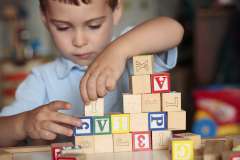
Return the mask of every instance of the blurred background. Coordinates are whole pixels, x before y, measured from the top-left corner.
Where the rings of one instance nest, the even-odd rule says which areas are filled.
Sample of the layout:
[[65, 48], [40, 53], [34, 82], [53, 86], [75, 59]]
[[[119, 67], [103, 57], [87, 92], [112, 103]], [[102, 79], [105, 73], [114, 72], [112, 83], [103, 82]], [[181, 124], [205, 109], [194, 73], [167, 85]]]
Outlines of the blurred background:
[[[177, 67], [171, 71], [172, 90], [177, 91], [182, 93], [182, 108], [187, 111], [187, 130], [193, 132], [200, 134], [204, 137], [209, 137], [220, 136], [230, 134], [240, 134], [240, 92], [239, 88], [240, 80], [240, 45], [237, 44], [240, 42], [240, 1], [228, 0], [145, 0], [125, 0], [125, 12], [120, 26], [115, 31], [116, 35], [125, 27], [135, 25], [147, 19], [157, 16], [169, 16], [174, 18], [180, 22], [185, 28], [185, 33], [183, 41], [179, 47], [179, 54]], [[19, 83], [26, 77], [33, 67], [47, 62], [55, 57], [57, 52], [52, 43], [42, 23], [40, 17], [38, 0], [0, 0], [0, 104], [0, 108], [5, 106], [13, 101], [15, 90]]]

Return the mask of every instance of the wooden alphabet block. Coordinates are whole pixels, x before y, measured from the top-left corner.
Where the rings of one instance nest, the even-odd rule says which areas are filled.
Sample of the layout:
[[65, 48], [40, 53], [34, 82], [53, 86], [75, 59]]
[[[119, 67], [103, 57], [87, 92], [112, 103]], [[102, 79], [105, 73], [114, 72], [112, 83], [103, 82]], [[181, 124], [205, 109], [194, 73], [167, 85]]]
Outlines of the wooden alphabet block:
[[74, 145], [71, 143], [52, 143], [51, 146], [51, 152], [52, 160], [57, 160], [58, 158], [59, 156], [60, 158], [62, 148], [65, 147], [70, 147]]
[[182, 111], [171, 112], [167, 112], [168, 120], [168, 125], [167, 125], [169, 130], [186, 130], [186, 111], [182, 110]]
[[133, 132], [132, 135], [132, 143], [133, 147], [132, 145], [133, 149], [131, 150], [136, 151], [144, 151], [151, 150], [152, 148], [151, 136], [151, 132], [149, 131], [145, 132]]
[[143, 94], [142, 97], [142, 112], [158, 112], [162, 111], [161, 100], [161, 95], [159, 94]]
[[97, 135], [104, 134], [111, 134], [111, 117], [109, 116], [96, 116], [98, 117], [93, 117], [93, 133]]
[[152, 74], [151, 77], [151, 81], [152, 93], [157, 93], [170, 92], [171, 88], [170, 87], [170, 77], [169, 73], [159, 73], [157, 74]]
[[131, 133], [128, 133], [124, 134], [113, 134], [114, 150], [114, 152], [128, 152], [132, 151], [132, 137]]
[[0, 159], [3, 160], [13, 160], [13, 155], [14, 154], [10, 153], [4, 151], [0, 151]]
[[90, 104], [85, 106], [85, 116], [104, 116], [104, 98], [99, 98], [95, 101], [90, 102]]
[[172, 137], [172, 132], [168, 130], [164, 130], [166, 131], [152, 131], [152, 148], [153, 150], [157, 150], [168, 149], [168, 147], [170, 140]]
[[162, 93], [162, 111], [168, 112], [169, 111], [181, 111], [181, 93], [177, 92], [172, 92], [168, 93]]
[[192, 140], [186, 139], [172, 139], [172, 160], [194, 160], [194, 153], [193, 144]]
[[201, 140], [201, 136], [196, 134], [190, 133], [186, 132], [188, 133], [182, 133], [174, 134], [174, 136], [178, 136], [183, 138], [190, 139], [193, 141], [194, 149], [200, 149], [201, 147], [201, 142], [202, 144]]
[[133, 94], [140, 94], [151, 93], [151, 88], [150, 75], [141, 75], [137, 76], [132, 76], [131, 78], [130, 87], [132, 91]]
[[80, 146], [81, 146], [82, 153], [94, 153], [94, 137], [92, 136], [75, 136], [75, 145]]
[[123, 105], [124, 113], [141, 113], [142, 104], [141, 101], [141, 95], [137, 94], [123, 94]]
[[141, 55], [139, 56], [134, 56], [133, 59], [133, 69], [134, 75], [149, 75], [153, 73], [153, 64], [154, 60], [153, 59], [153, 55]]
[[146, 113], [138, 113], [134, 114], [130, 114], [130, 131], [133, 132], [144, 131], [148, 131], [148, 114]]
[[167, 112], [151, 112], [149, 113], [148, 114], [148, 126], [149, 130], [155, 131], [158, 130], [166, 130], [167, 128]]
[[70, 156], [71, 155], [81, 154], [82, 152], [82, 150], [80, 146], [72, 146], [70, 147], [63, 147], [61, 151], [61, 156], [59, 157], [65, 156], [65, 158]]
[[129, 133], [130, 129], [130, 115], [128, 114], [112, 114], [111, 117], [111, 122], [112, 132], [113, 134], [118, 133]]
[[79, 136], [88, 135], [92, 135], [93, 133], [93, 121], [92, 117], [80, 117], [80, 118], [82, 122], [82, 126], [80, 127], [75, 127], [74, 130], [74, 136]]
[[58, 157], [57, 160], [78, 160], [74, 157]]
[[94, 146], [95, 153], [104, 153], [113, 152], [113, 139], [112, 135], [95, 135], [94, 138], [94, 144], [95, 148]]

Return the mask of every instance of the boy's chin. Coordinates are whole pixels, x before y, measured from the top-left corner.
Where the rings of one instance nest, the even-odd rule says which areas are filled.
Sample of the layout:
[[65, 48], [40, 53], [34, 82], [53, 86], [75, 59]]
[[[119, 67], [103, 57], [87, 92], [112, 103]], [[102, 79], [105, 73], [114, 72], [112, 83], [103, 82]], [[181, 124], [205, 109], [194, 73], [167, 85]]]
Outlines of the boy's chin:
[[75, 63], [82, 66], [89, 66], [92, 62], [94, 60], [74, 60], [76, 61], [72, 61]]

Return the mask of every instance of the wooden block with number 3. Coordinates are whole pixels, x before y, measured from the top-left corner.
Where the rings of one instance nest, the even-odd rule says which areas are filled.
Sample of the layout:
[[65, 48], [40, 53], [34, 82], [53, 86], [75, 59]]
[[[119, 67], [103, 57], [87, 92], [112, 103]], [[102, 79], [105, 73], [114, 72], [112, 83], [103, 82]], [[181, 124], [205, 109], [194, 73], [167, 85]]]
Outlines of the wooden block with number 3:
[[133, 59], [133, 69], [134, 75], [149, 75], [153, 73], [153, 55], [142, 55], [138, 56], [134, 56]]
[[170, 77], [169, 73], [160, 73], [158, 74], [152, 74], [151, 77], [151, 83], [152, 93], [159, 93], [170, 92]]
[[152, 150], [151, 134], [151, 132], [149, 131], [145, 131], [147, 132], [132, 132], [132, 143], [133, 151], [145, 151]]
[[90, 102], [90, 104], [85, 106], [85, 116], [104, 116], [104, 98], [99, 98], [95, 101]]

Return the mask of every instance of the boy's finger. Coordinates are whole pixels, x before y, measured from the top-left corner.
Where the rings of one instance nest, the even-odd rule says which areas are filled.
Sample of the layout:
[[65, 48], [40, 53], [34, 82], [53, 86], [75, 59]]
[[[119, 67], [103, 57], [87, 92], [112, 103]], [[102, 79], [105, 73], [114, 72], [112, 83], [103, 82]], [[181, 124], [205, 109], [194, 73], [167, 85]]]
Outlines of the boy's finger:
[[116, 82], [118, 82], [113, 78], [115, 77], [109, 76], [108, 75], [106, 82], [106, 87], [108, 91], [112, 91], [116, 86]]
[[87, 88], [88, 98], [92, 101], [97, 100], [97, 80], [99, 73], [99, 71], [96, 71], [92, 73], [89, 77], [89, 78], [87, 82]]
[[49, 131], [50, 132], [54, 132], [52, 133], [68, 136], [72, 136], [73, 132], [73, 130], [66, 127], [64, 127], [60, 125], [53, 122], [47, 121], [46, 121], [42, 124], [42, 128], [45, 130]]
[[81, 120], [78, 118], [63, 114], [63, 113], [56, 112], [54, 113], [53, 114], [51, 118], [51, 120], [57, 122], [57, 123], [61, 123], [69, 125], [76, 127], [80, 127], [81, 125]]
[[71, 104], [67, 103], [68, 102], [59, 101], [55, 101], [48, 104], [50, 105], [49, 109], [53, 111], [63, 110], [67, 110], [71, 108]]
[[85, 104], [90, 102], [88, 96], [87, 92], [86, 83], [88, 79], [89, 75], [87, 73], [82, 79], [80, 83], [80, 91], [82, 99]]
[[97, 80], [97, 95], [100, 97], [104, 97], [105, 96], [107, 92], [106, 89], [106, 87], [105, 83], [106, 85], [107, 73], [106, 72], [102, 72], [99, 76]]
[[54, 140], [56, 138], [56, 134], [53, 133], [49, 131], [45, 130], [41, 130], [39, 133], [40, 138], [46, 140]]

